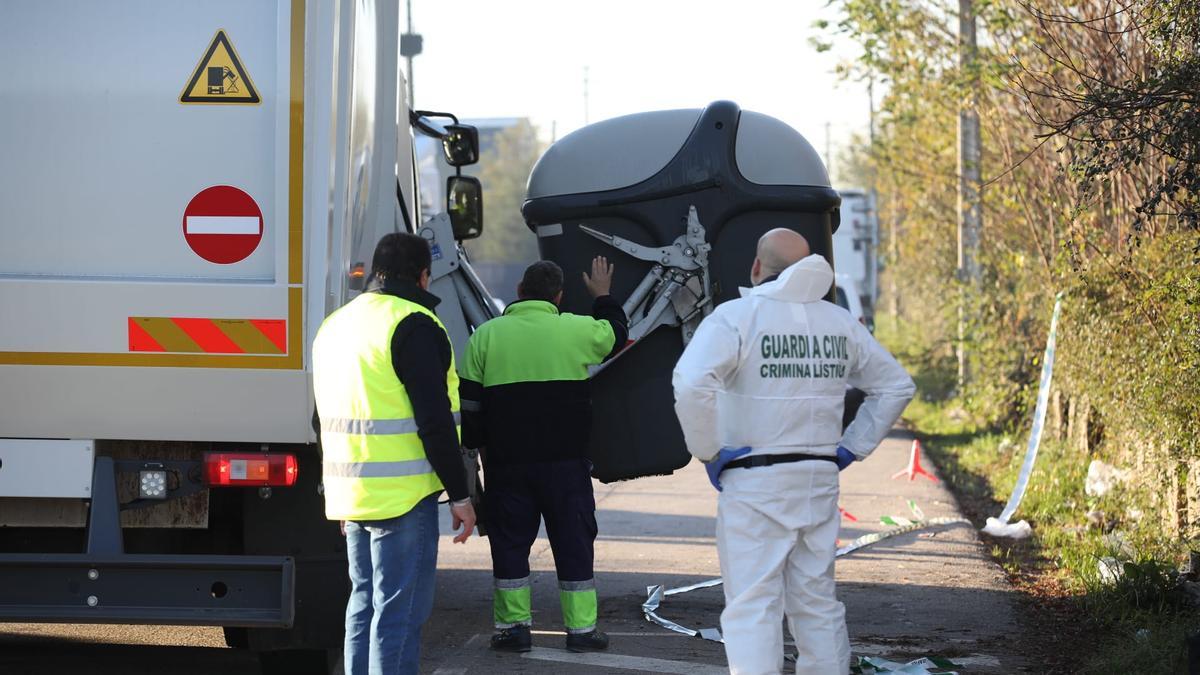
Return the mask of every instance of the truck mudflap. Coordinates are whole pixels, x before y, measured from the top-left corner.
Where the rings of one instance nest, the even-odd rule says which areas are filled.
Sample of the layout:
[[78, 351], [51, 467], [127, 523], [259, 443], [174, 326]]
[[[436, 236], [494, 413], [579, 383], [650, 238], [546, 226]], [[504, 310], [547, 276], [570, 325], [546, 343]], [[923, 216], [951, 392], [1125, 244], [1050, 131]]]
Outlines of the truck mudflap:
[[249, 556], [101, 554], [0, 554], [0, 621], [248, 626], [252, 627], [291, 627], [294, 617], [294, 561], [289, 557]]

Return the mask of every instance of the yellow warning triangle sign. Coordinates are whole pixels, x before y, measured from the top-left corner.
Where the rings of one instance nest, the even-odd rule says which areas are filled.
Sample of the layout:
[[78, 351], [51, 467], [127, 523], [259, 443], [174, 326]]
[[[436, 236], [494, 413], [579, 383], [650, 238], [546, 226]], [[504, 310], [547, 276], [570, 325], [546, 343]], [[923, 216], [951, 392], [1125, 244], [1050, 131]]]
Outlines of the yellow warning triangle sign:
[[183, 104], [259, 104], [261, 99], [249, 75], [224, 31], [218, 30], [182, 92], [178, 101]]

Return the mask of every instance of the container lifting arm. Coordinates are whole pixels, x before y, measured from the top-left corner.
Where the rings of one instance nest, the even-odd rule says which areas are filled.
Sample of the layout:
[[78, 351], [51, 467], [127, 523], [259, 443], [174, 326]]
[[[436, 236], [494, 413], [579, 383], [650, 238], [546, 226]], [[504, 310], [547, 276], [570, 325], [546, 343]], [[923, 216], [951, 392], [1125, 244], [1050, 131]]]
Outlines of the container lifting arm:
[[[696, 207], [689, 205], [685, 233], [676, 238], [671, 245], [658, 248], [646, 247], [617, 236], [604, 233], [586, 226], [580, 226], [581, 231], [636, 259], [655, 263], [624, 304], [623, 308], [629, 320], [629, 340], [632, 345], [660, 326], [681, 326], [684, 344], [688, 343], [700, 321], [712, 311], [713, 305], [708, 259], [711, 244], [707, 243], [705, 229], [699, 220]], [[596, 369], [597, 373], [616, 359], [612, 359]]]

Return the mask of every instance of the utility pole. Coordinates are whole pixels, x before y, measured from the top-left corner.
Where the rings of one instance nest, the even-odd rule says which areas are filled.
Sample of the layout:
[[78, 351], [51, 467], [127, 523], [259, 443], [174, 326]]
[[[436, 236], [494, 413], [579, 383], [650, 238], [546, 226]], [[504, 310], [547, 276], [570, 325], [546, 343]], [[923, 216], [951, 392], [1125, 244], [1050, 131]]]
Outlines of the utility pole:
[[410, 109], [415, 109], [413, 62], [413, 58], [422, 52], [423, 42], [422, 36], [413, 32], [412, 7], [412, 0], [407, 0], [407, 31], [401, 35], [400, 46], [401, 55], [406, 58], [406, 73], [408, 96], [408, 104]]
[[590, 123], [589, 116], [589, 67], [585, 65], [583, 69], [583, 93], [584, 115], [584, 124], [585, 126]]
[[868, 92], [869, 114], [869, 142], [872, 150], [874, 149], [875, 137], [875, 110], [873, 90], [874, 80], [873, 73], [869, 75], [867, 91]]
[[824, 125], [825, 137], [825, 162], [828, 175], [832, 184], [833, 181], [833, 177], [830, 134], [831, 124], [828, 120]]
[[[900, 315], [899, 287], [897, 282], [899, 251], [898, 240], [899, 218], [899, 205], [895, 188], [889, 191], [888, 251], [887, 264], [892, 268], [889, 272], [888, 283], [889, 314], [898, 319]], [[868, 83], [868, 93], [870, 110], [869, 125], [869, 135], [873, 160], [875, 148], [875, 110], [873, 89], [874, 85], [874, 73], [870, 72]], [[872, 191], [878, 205], [878, 166], [872, 174]], [[877, 213], [877, 227], [882, 231], [881, 212]], [[876, 277], [878, 285], [878, 272]]]
[[959, 184], [958, 215], [958, 269], [960, 288], [958, 315], [958, 384], [960, 393], [969, 380], [969, 373], [966, 344], [967, 339], [968, 309], [977, 296], [980, 284], [980, 272], [978, 254], [982, 215], [980, 195], [981, 185], [981, 152], [980, 123], [977, 109], [979, 82], [977, 63], [976, 19], [972, 0], [959, 0], [959, 68], [965, 83], [965, 90], [961, 100], [958, 124], [959, 156], [958, 162]]
[[[869, 190], [870, 197], [869, 202], [871, 222], [870, 233], [870, 268], [868, 269], [869, 287], [867, 291], [872, 302], [871, 312], [874, 316], [879, 295], [879, 276], [880, 266], [879, 249], [881, 232], [880, 211], [878, 207], [878, 169], [874, 162], [875, 152], [875, 110], [873, 89], [874, 77], [872, 72], [868, 77], [869, 129], [869, 142], [868, 155], [871, 159], [870, 183]], [[893, 244], [894, 230], [890, 234], [889, 244]]]

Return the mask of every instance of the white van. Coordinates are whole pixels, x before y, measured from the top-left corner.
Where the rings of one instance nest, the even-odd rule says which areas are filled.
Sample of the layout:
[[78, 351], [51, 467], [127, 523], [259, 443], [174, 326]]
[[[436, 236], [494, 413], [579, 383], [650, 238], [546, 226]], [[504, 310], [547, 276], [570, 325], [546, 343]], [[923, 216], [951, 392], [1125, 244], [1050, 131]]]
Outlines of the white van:
[[835, 275], [835, 303], [847, 310], [857, 320], [864, 325], [868, 325], [864, 312], [858, 289], [853, 279], [848, 274], [839, 273]]

